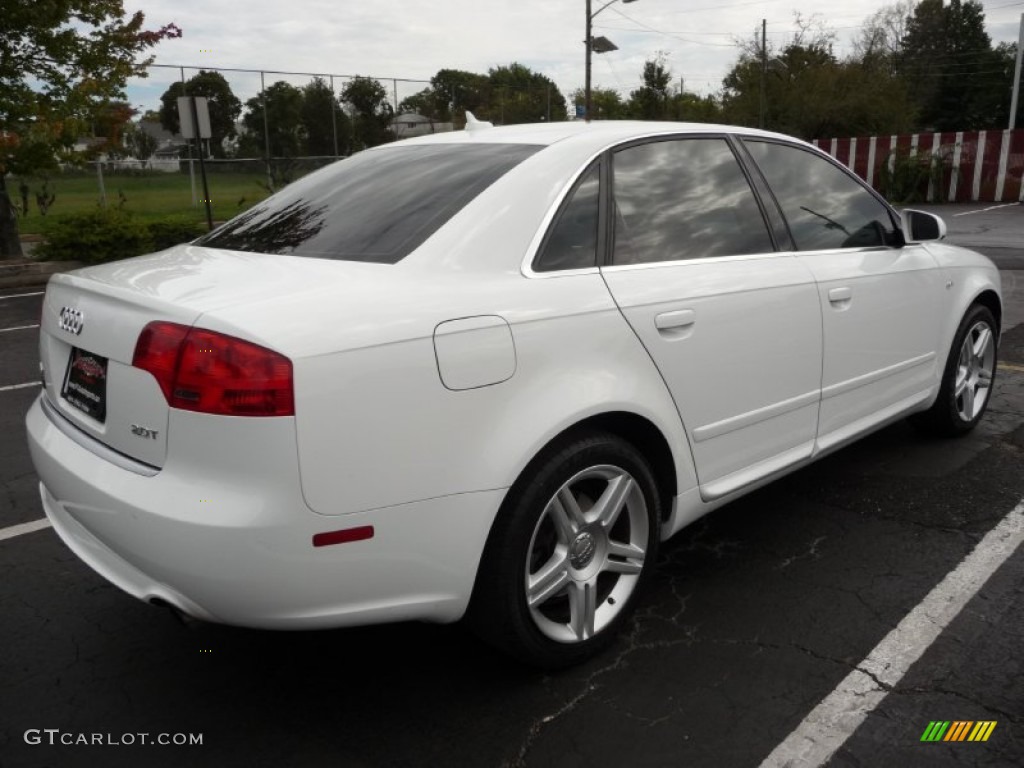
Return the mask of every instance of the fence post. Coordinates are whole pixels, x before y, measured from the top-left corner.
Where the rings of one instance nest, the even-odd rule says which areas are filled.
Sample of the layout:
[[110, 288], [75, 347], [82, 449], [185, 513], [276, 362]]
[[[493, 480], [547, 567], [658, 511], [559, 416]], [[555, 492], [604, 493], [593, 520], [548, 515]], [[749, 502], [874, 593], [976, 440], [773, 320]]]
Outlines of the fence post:
[[274, 192], [273, 178], [271, 168], [271, 153], [269, 135], [269, 128], [266, 97], [265, 94], [266, 89], [265, 84], [264, 73], [261, 69], [260, 73], [261, 79], [261, 90], [260, 97], [263, 109], [263, 116], [265, 140], [265, 151], [268, 191]]
[[336, 159], [339, 155], [338, 146], [337, 125], [336, 118], [334, 79], [333, 75], [330, 75], [330, 80], [331, 100], [330, 105], [332, 126], [334, 155]]
[[102, 170], [102, 162], [97, 160], [96, 164], [100, 194], [101, 204], [103, 208], [107, 208], [107, 196], [106, 196], [104, 180]]

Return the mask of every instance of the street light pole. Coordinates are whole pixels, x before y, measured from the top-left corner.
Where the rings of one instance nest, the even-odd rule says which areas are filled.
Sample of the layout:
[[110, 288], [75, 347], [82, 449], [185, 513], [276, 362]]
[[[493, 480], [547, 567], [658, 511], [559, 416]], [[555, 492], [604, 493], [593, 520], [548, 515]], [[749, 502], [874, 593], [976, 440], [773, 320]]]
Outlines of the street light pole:
[[[591, 114], [592, 90], [591, 84], [592, 76], [591, 61], [594, 50], [594, 39], [592, 33], [592, 26], [593, 18], [608, 7], [619, 0], [610, 0], [592, 13], [592, 0], [586, 0], [585, 7], [586, 18], [585, 31], [585, 44], [586, 48], [585, 59], [585, 120], [589, 123]], [[603, 45], [597, 52], [606, 52], [615, 50], [616, 46], [605, 38], [599, 37], [597, 42]], [[637, 0], [620, 0], [626, 5]]]
[[593, 15], [591, 11], [591, 0], [586, 0], [586, 32], [585, 43], [586, 47], [585, 68], [585, 121], [589, 122], [591, 118], [591, 87], [592, 72], [591, 68], [592, 46], [592, 25]]

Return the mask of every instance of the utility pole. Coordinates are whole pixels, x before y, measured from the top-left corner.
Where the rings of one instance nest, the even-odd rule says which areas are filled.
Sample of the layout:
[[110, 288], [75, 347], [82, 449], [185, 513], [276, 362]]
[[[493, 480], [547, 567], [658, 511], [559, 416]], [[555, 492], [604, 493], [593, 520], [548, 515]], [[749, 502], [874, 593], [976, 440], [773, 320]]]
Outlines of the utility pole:
[[592, 7], [591, 0], [586, 0], [585, 7], [586, 18], [585, 35], [586, 54], [585, 59], [585, 107], [584, 118], [587, 123], [591, 120], [591, 68], [592, 46]]
[[1015, 129], [1016, 114], [1018, 108], [1022, 66], [1022, 57], [1024, 57], [1024, 13], [1021, 17], [1019, 37], [1016, 60], [1014, 80], [1012, 92], [1011, 105], [1009, 120], [1009, 130]]
[[765, 125], [766, 99], [765, 89], [766, 85], [767, 62], [766, 39], [766, 19], [762, 19], [761, 38], [761, 65], [759, 111], [759, 128], [764, 129]]

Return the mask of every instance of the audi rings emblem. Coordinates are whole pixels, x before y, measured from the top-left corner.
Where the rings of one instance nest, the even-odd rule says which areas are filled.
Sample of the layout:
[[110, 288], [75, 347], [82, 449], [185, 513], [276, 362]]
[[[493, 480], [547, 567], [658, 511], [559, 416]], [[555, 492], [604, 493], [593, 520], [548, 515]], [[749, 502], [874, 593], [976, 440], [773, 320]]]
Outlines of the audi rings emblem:
[[59, 328], [78, 336], [82, 332], [84, 324], [84, 315], [80, 310], [65, 306], [61, 308], [59, 316]]

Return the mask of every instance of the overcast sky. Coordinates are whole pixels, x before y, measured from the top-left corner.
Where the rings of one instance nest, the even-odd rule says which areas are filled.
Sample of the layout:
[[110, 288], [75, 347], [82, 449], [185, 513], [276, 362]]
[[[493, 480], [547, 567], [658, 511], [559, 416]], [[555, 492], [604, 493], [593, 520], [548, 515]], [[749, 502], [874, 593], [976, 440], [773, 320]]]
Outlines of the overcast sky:
[[[143, 10], [149, 29], [173, 22], [183, 29], [183, 38], [160, 43], [156, 50], [156, 64], [184, 65], [186, 79], [202, 66], [427, 80], [443, 67], [485, 73], [491, 67], [516, 61], [550, 77], [567, 96], [584, 82], [584, 0], [366, 0], [362, 2], [324, 0], [247, 0], [243, 4], [221, 0], [125, 0], [126, 11]], [[618, 51], [594, 56], [593, 85], [614, 88], [626, 95], [639, 84], [643, 62], [662, 50], [677, 83], [684, 77], [686, 89], [705, 94], [716, 92], [738, 54], [735, 38], [750, 39], [765, 17], [770, 43], [782, 44], [794, 31], [795, 12], [809, 19], [822, 4], [805, 0], [637, 0], [628, 4], [613, 3], [595, 18], [595, 35], [605, 35], [620, 47]], [[818, 18], [837, 33], [836, 54], [846, 55], [864, 19], [889, 3], [879, 0], [848, 0]], [[993, 41], [1016, 41], [1024, 0], [985, 0], [986, 26]], [[154, 108], [170, 81], [181, 78], [177, 70], [153, 68], [148, 79], [130, 81], [128, 100], [137, 107]], [[259, 74], [224, 73], [236, 94], [244, 101], [260, 90]], [[425, 87], [427, 83], [397, 83], [399, 100]], [[267, 85], [280, 78], [302, 86], [309, 78], [267, 74]], [[604, 0], [594, 0], [593, 9], [600, 8]]]

